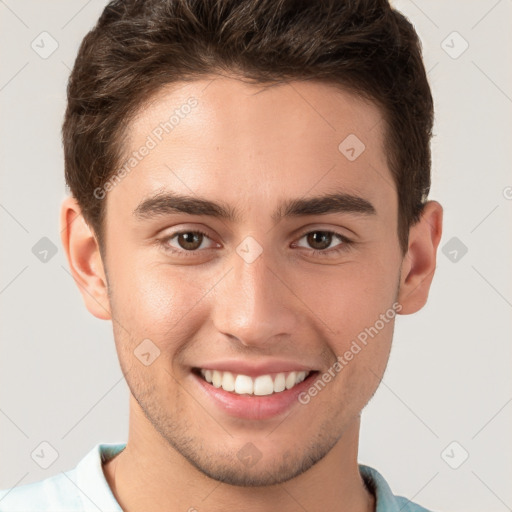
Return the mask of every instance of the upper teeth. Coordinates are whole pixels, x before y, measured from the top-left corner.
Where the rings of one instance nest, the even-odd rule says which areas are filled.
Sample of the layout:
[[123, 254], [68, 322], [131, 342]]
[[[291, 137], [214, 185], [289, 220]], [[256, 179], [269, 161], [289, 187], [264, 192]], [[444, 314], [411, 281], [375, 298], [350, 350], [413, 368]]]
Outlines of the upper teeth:
[[255, 378], [241, 374], [234, 374], [227, 371], [223, 372], [218, 370], [200, 369], [200, 372], [207, 382], [211, 383], [217, 388], [222, 387], [223, 390], [240, 394], [269, 395], [275, 392], [280, 392], [293, 387], [304, 380], [310, 372], [308, 371], [278, 373], [274, 378], [270, 375], [261, 375]]

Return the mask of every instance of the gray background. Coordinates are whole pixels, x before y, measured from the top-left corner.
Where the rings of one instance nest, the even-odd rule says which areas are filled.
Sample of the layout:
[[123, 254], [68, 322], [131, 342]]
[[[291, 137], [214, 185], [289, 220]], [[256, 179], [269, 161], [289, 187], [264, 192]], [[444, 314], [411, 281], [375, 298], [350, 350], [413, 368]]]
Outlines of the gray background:
[[[395, 491], [431, 509], [471, 512], [512, 510], [512, 386], [510, 329], [512, 304], [511, 253], [512, 176], [510, 172], [512, 135], [511, 0], [403, 1], [394, 2], [412, 21], [423, 40], [425, 61], [436, 104], [436, 122], [433, 143], [433, 189], [430, 197], [444, 204], [445, 217], [438, 264], [428, 304], [416, 315], [398, 317], [390, 363], [378, 392], [363, 413], [359, 461], [379, 469]], [[106, 2], [97, 0], [52, 2], [0, 0], [0, 106], [1, 182], [0, 209], [1, 234], [0, 269], [0, 489], [33, 482], [73, 467], [98, 442], [121, 442], [127, 439], [128, 391], [117, 361], [110, 324], [89, 315], [68, 269], [60, 242], [58, 219], [61, 200], [65, 197], [60, 129], [65, 106], [65, 85], [80, 42], [99, 16]], [[51, 444], [59, 457], [45, 470], [30, 457], [43, 441]], [[32, 252], [35, 245], [45, 236], [57, 246], [57, 253], [43, 262]], [[44, 59], [40, 52], [51, 50], [52, 38], [59, 47]]]

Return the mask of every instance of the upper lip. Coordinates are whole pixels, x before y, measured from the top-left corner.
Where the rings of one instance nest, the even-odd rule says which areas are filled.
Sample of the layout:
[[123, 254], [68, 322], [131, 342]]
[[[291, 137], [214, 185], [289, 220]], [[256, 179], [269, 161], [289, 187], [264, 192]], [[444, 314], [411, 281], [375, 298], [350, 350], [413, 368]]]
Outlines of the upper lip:
[[257, 363], [240, 360], [220, 360], [222, 361], [211, 362], [202, 364], [198, 364], [195, 368], [223, 371], [228, 371], [237, 374], [241, 374], [253, 377], [261, 375], [276, 373], [281, 373], [295, 371], [316, 371], [311, 367], [297, 362], [281, 360], [273, 360], [261, 361]]

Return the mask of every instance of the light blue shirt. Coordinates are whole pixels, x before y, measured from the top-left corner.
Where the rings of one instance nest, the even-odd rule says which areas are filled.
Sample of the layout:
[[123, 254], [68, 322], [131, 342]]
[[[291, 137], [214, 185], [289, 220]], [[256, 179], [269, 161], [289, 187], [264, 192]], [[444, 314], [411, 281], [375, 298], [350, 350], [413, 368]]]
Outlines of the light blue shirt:
[[[15, 487], [11, 489], [0, 490], [0, 512], [124, 512], [116, 500], [103, 473], [102, 462], [108, 461], [125, 448], [126, 443], [97, 444], [78, 464], [74, 469], [52, 476], [40, 481]], [[414, 503], [403, 497], [394, 495], [385, 479], [378, 471], [368, 466], [359, 464], [360, 473], [368, 488], [374, 493], [376, 500], [376, 507], [375, 512], [431, 512], [426, 509]]]

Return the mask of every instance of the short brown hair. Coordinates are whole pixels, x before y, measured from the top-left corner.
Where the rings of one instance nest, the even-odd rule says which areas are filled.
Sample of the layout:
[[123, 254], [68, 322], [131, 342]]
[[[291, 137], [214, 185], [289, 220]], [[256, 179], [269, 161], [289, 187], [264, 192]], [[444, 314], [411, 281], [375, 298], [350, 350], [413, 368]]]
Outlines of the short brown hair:
[[94, 191], [105, 184], [121, 166], [127, 125], [140, 108], [165, 85], [202, 78], [217, 73], [232, 73], [256, 84], [269, 84], [297, 80], [317, 80], [333, 84], [374, 102], [380, 107], [384, 122], [387, 159], [398, 193], [398, 236], [403, 255], [407, 250], [409, 229], [419, 218], [430, 189], [430, 143], [433, 121], [433, 102], [422, 58], [420, 41], [411, 23], [384, 0], [319, 0], [311, 2], [296, 0], [114, 0], [107, 5], [94, 28], [83, 38], [67, 87], [67, 107], [62, 129], [66, 182], [81, 208], [86, 221], [93, 228], [101, 249], [104, 233], [105, 201], [96, 197]]

